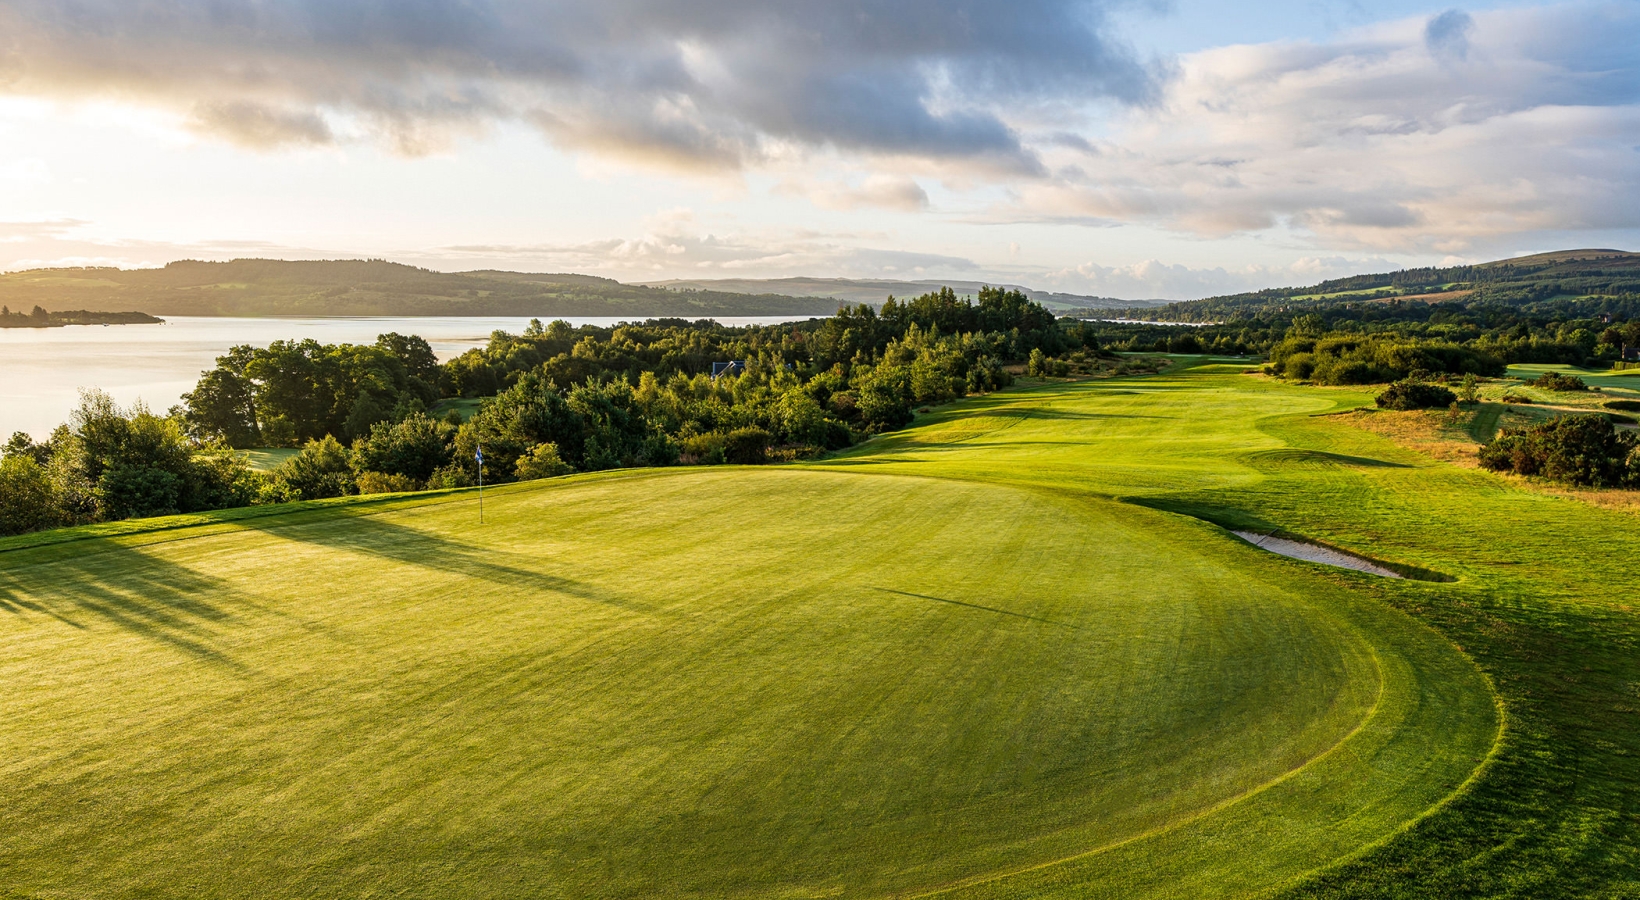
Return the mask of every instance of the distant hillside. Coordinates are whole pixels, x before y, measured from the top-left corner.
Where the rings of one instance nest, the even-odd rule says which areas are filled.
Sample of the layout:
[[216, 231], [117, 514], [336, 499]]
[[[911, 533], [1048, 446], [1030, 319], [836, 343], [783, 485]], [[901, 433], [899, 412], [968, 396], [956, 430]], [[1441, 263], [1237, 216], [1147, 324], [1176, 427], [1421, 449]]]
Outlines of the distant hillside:
[[105, 312], [139, 309], [155, 315], [230, 316], [526, 316], [706, 317], [760, 315], [830, 315], [838, 308], [836, 298], [715, 290], [676, 290], [624, 284], [610, 279], [574, 274], [529, 274], [492, 271], [445, 273], [378, 260], [291, 261], [242, 259], [228, 262], [176, 261], [160, 269], [72, 268], [31, 270], [0, 275], [0, 303], [18, 310], [40, 307]]
[[1056, 312], [1095, 309], [1127, 308], [1160, 305], [1161, 301], [1141, 301], [1041, 291], [1019, 285], [1005, 284], [988, 285], [984, 282], [937, 280], [920, 281], [793, 277], [777, 279], [727, 279], [673, 280], [644, 283], [650, 287], [748, 294], [779, 294], [829, 297], [855, 304], [862, 303], [880, 306], [890, 294], [902, 299], [950, 287], [959, 294], [974, 295], [983, 285], [1019, 290], [1031, 299]]
[[1551, 303], [1588, 316], [1640, 304], [1640, 253], [1608, 249], [1583, 249], [1552, 252], [1460, 267], [1406, 269], [1396, 272], [1350, 276], [1305, 287], [1280, 288], [1128, 310], [1154, 320], [1189, 322], [1221, 321], [1345, 304], [1411, 302], [1526, 308]]

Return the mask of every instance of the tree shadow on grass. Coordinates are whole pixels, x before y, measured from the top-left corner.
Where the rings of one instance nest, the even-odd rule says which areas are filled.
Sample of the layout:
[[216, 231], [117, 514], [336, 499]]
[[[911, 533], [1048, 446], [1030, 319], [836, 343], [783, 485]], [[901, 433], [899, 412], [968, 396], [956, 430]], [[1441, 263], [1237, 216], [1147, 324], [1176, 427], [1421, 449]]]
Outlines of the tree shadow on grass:
[[1103, 420], [1154, 419], [1160, 420], [1180, 418], [1176, 416], [1122, 412], [1090, 412], [1058, 409], [1046, 406], [1030, 410], [1029, 419], [1086, 421]]
[[1048, 619], [1032, 615], [969, 602], [891, 589], [877, 587], [872, 589], [885, 593], [973, 609], [1000, 615], [1024, 619], [1044, 624], [1075, 630], [1085, 630], [1082, 626]]
[[91, 622], [100, 622], [177, 649], [197, 659], [242, 672], [249, 671], [215, 644], [223, 629], [239, 617], [227, 608], [242, 598], [224, 582], [133, 548], [104, 543], [75, 554], [60, 556], [0, 574], [0, 610], [21, 616], [36, 612], [75, 629], [89, 630]]
[[291, 522], [245, 523], [247, 527], [284, 540], [296, 541], [328, 549], [362, 554], [502, 586], [548, 591], [644, 615], [657, 615], [663, 608], [568, 578], [507, 564], [508, 551], [485, 549], [383, 519], [378, 515], [359, 515], [313, 523]]

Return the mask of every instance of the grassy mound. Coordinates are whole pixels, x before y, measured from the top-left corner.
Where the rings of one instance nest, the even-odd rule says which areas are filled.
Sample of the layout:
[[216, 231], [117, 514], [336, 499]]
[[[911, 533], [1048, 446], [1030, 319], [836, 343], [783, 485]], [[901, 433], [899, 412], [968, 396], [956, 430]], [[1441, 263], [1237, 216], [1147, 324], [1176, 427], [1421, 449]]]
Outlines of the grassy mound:
[[[1181, 529], [1162, 514], [984, 485], [818, 472], [721, 470], [585, 479], [492, 492], [483, 528], [469, 495], [366, 515], [304, 513], [240, 521], [230, 531], [186, 529], [13, 551], [0, 594], [19, 616], [8, 623], [7, 673], [18, 687], [4, 732], [8, 777], [21, 788], [8, 812], [8, 885], [27, 892], [122, 896], [185, 890], [193, 896], [408, 894], [418, 896], [767, 896], [797, 891], [872, 895], [939, 886], [1115, 845], [1290, 781], [1300, 797], [1365, 785], [1361, 756], [1393, 767], [1384, 783], [1417, 798], [1368, 816], [1370, 837], [1437, 800], [1470, 772], [1490, 735], [1490, 707], [1479, 687], [1431, 710], [1409, 708], [1424, 675], [1466, 670], [1459, 656], [1399, 618], [1244, 553], [1204, 526]], [[1469, 723], [1474, 738], [1452, 752], [1442, 736]]]

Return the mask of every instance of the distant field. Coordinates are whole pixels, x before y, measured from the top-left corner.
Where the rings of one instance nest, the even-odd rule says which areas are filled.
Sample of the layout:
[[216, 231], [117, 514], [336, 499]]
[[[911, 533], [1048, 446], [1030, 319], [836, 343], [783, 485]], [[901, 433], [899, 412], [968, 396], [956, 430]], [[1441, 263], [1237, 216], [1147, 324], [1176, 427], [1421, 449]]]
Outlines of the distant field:
[[[1, 675], [8, 687], [0, 766], [12, 788], [0, 831], [0, 889], [38, 897], [880, 897], [940, 892], [963, 897], [1622, 896], [1635, 877], [1633, 805], [1640, 745], [1627, 692], [1640, 680], [1627, 564], [1640, 550], [1635, 519], [1440, 464], [1324, 414], [1371, 402], [1366, 394], [1290, 386], [1185, 359], [1168, 376], [1026, 386], [938, 410], [907, 431], [808, 467], [613, 472], [490, 490], [481, 527], [472, 492], [314, 507], [278, 515], [195, 517], [205, 524], [52, 544], [66, 534], [0, 541]], [[1219, 525], [1287, 533], [1456, 581], [1393, 581], [1273, 556], [1229, 536]]]
[[1508, 367], [1508, 376], [1527, 380], [1536, 378], [1546, 372], [1552, 371], [1576, 376], [1590, 385], [1604, 389], [1614, 389], [1620, 393], [1640, 392], [1640, 370], [1592, 370], [1564, 364], [1516, 364]]
[[447, 398], [438, 402], [430, 411], [431, 415], [441, 418], [452, 410], [459, 412], [464, 421], [477, 414], [481, 404], [480, 399], [466, 398]]

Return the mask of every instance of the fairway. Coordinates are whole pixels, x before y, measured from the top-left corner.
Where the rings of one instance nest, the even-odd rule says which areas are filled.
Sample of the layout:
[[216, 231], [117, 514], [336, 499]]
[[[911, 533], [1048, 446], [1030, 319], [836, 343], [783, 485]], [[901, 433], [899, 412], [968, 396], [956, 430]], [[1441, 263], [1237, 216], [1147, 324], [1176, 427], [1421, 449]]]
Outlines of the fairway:
[[0, 832], [0, 886], [27, 897], [874, 897], [947, 891], [972, 896], [1242, 896], [1290, 885], [1388, 839], [1455, 796], [1492, 750], [1501, 722], [1486, 678], [1450, 641], [1374, 596], [1367, 577], [1264, 554], [1202, 519], [1112, 499], [1177, 482], [1208, 490], [1259, 483], [1284, 442], [1249, 423], [1248, 407], [1277, 422], [1334, 406], [1331, 394], [1244, 388], [1234, 375], [1207, 375], [1008, 393], [958, 406], [836, 461], [801, 468], [652, 470], [531, 483], [488, 492], [483, 527], [471, 493], [338, 506], [0, 552], [1, 672], [10, 691], [0, 730], [0, 767], [11, 789]]

